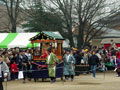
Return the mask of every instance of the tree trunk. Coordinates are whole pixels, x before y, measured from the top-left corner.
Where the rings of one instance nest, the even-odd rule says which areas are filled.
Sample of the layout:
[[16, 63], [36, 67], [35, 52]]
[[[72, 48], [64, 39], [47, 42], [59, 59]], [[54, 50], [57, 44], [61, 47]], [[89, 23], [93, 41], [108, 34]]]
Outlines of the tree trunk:
[[69, 34], [68, 38], [70, 43], [70, 47], [75, 47], [73, 37], [72, 27], [72, 23], [69, 24], [71, 25], [67, 24], [67, 26], [69, 33], [68, 31]]
[[68, 38], [70, 42], [70, 47], [74, 47], [75, 45], [74, 46], [74, 41], [72, 36], [71, 36]]
[[77, 38], [77, 48], [79, 49], [83, 48], [83, 36], [82, 35], [78, 35]]
[[79, 49], [83, 48], [84, 38], [84, 34], [82, 25], [79, 25], [79, 32], [77, 38], [77, 48]]
[[13, 20], [12, 25], [11, 32], [14, 33], [16, 33], [16, 24]]

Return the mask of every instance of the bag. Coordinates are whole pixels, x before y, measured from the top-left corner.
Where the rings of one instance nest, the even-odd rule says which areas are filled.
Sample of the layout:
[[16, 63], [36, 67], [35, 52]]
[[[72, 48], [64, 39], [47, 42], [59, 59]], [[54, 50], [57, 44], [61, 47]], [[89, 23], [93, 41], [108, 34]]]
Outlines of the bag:
[[81, 63], [82, 64], [84, 64], [84, 60], [82, 58]]
[[114, 66], [113, 63], [109, 62], [107, 62], [106, 65], [109, 66]]
[[23, 79], [24, 78], [23, 73], [23, 71], [19, 71], [18, 75], [18, 79]]

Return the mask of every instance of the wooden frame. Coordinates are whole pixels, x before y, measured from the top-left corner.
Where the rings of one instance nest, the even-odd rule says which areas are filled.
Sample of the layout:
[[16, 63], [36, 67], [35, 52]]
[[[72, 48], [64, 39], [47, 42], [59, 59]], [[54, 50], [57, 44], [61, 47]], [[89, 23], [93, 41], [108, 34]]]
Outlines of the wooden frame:
[[[57, 53], [55, 50], [55, 53], [58, 58], [58, 59], [62, 59], [62, 46], [63, 40], [33, 40], [35, 41], [31, 41], [32, 45], [32, 48], [34, 48], [34, 43], [57, 43]], [[36, 61], [37, 60], [47, 60], [44, 58], [39, 57], [41, 56], [36, 57], [33, 55], [33, 59]]]
[[[57, 36], [50, 32], [43, 32], [39, 33], [39, 34], [35, 36], [30, 39], [32, 46], [33, 49], [34, 47], [34, 43], [40, 43], [40, 49], [36, 50], [34, 54], [33, 55], [33, 59], [36, 60], [46, 60], [47, 55], [47, 51], [46, 53], [48, 47], [52, 47], [53, 54], [54, 52], [58, 58], [61, 59], [62, 59], [62, 46], [64, 38], [61, 37], [63, 36]], [[45, 43], [47, 44], [44, 44]], [[55, 44], [56, 43], [58, 44]]]
[[63, 40], [33, 40], [35, 41], [31, 41], [31, 43], [41, 43], [41, 42], [45, 43], [54, 42], [63, 43]]

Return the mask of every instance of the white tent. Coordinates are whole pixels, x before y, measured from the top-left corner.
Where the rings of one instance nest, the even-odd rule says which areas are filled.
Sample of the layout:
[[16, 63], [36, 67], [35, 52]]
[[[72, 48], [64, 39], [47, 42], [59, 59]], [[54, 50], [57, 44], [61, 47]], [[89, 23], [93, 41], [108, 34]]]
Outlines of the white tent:
[[19, 33], [16, 37], [8, 46], [8, 48], [18, 47], [22, 48], [26, 47], [30, 47], [28, 46], [30, 43], [29, 39], [36, 35], [38, 33]]
[[[0, 48], [14, 48], [15, 47], [24, 48], [28, 47], [29, 48], [32, 46], [29, 40], [31, 38], [37, 35], [38, 33], [39, 32], [35, 33], [0, 33]], [[63, 47], [68, 47], [69, 46], [64, 40]], [[54, 32], [56, 35], [61, 36], [59, 33], [60, 32]], [[39, 44], [34, 45], [37, 46], [39, 46]]]
[[23, 48], [31, 46], [30, 43], [29, 39], [38, 34], [36, 33], [0, 33], [0, 48], [11, 48], [18, 47]]

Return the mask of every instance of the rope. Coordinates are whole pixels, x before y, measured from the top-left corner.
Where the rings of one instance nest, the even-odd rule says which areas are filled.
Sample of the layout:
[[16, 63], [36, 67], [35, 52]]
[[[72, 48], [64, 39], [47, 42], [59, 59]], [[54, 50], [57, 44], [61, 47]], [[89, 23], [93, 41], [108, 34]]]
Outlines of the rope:
[[[38, 70], [23, 70], [25, 71], [21, 70], [24, 72], [30, 72], [39, 71], [37, 72], [41, 71], [49, 70], [47, 69], [41, 69], [43, 68], [47, 68], [48, 65], [42, 65], [32, 62], [32, 64], [37, 65]], [[81, 72], [85, 73], [88, 72], [92, 72], [94, 70], [90, 69], [92, 70], [84, 71], [74, 71], [76, 72], [80, 72], [81, 74]], [[60, 69], [65, 67], [63, 66], [61, 67], [56, 67], [56, 69]], [[64, 63], [62, 62], [58, 64], [55, 66], [61, 65], [59, 64]], [[97, 70], [101, 67], [97, 67], [96, 70]], [[19, 71], [18, 70], [18, 72], [19, 72]]]
[[[74, 71], [77, 72], [91, 72], [95, 69], [90, 69], [92, 70], [84, 71]], [[97, 70], [101, 67], [97, 67], [96, 70]]]
[[[39, 71], [44, 71], [49, 69], [44, 69], [42, 68], [47, 68], [48, 65], [41, 65], [36, 63], [32, 63], [32, 64], [37, 65], [38, 70], [20, 70], [24, 72], [28, 72]], [[56, 69], [65, 68], [63, 66], [61, 67], [57, 67], [57, 66], [61, 64], [62, 62], [56, 65], [56, 68]], [[18, 71], [17, 71], [15, 72], [20, 72]]]

